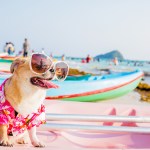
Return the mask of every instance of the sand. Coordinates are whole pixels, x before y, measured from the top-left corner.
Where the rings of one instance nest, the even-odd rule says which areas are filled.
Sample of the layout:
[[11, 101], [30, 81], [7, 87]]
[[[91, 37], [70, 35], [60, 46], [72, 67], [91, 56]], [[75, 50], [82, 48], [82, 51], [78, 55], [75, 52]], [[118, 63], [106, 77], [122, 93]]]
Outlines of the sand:
[[124, 104], [130, 105], [128, 104], [136, 105], [140, 105], [145, 106], [150, 105], [149, 103], [145, 102], [140, 100], [140, 96], [141, 98], [140, 94], [134, 91], [131, 92], [123, 96], [113, 99], [108, 100], [106, 101], [101, 102], [104, 103], [121, 104], [123, 104], [126, 105]]

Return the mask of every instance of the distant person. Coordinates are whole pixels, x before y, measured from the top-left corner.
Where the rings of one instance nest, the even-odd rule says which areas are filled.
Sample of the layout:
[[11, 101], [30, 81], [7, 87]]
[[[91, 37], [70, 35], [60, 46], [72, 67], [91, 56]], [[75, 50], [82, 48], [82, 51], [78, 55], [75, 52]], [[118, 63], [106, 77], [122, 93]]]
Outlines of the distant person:
[[100, 58], [98, 58], [97, 61], [100, 62]]
[[86, 59], [86, 63], [89, 63], [91, 58], [90, 59], [90, 55], [87, 55]]
[[81, 60], [82, 63], [86, 63], [86, 60], [84, 59]]
[[28, 56], [29, 48], [29, 44], [27, 39], [25, 38], [23, 45], [23, 57], [27, 57]]
[[13, 55], [15, 51], [14, 44], [11, 42], [7, 42], [4, 48], [4, 52], [7, 52], [9, 56], [10, 55]]
[[116, 56], [113, 60], [114, 64], [115, 65], [119, 65], [118, 58]]
[[61, 58], [62, 61], [65, 61], [65, 55], [63, 54]]

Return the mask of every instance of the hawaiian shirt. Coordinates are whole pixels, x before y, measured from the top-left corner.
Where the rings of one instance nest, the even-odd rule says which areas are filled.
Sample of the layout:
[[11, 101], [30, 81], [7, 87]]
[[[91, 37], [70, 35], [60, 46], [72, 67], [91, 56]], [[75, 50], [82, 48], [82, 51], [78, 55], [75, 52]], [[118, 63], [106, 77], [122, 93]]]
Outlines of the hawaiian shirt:
[[0, 86], [0, 124], [3, 125], [8, 125], [8, 134], [11, 133], [14, 135], [17, 135], [24, 132], [27, 128], [28, 130], [30, 129], [34, 126], [38, 126], [37, 127], [41, 124], [44, 124], [46, 122], [45, 119], [45, 107], [42, 103], [41, 105], [38, 109], [37, 112], [33, 112], [33, 113], [26, 116], [25, 117], [20, 114], [15, 115], [15, 111], [14, 109], [8, 101], [8, 100], [5, 99], [4, 88], [5, 82], [8, 80], [6, 79]]

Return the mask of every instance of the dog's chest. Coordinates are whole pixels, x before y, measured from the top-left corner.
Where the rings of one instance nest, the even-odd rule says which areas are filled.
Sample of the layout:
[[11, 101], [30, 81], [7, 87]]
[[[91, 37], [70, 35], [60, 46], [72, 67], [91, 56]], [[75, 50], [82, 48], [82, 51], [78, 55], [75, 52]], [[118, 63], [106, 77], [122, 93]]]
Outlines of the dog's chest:
[[23, 115], [32, 114], [30, 113], [37, 112], [38, 108], [40, 107], [43, 102], [44, 98], [45, 100], [46, 93], [44, 92], [38, 92], [31, 94], [32, 95], [25, 96], [22, 98], [21, 102], [16, 109], [17, 112]]

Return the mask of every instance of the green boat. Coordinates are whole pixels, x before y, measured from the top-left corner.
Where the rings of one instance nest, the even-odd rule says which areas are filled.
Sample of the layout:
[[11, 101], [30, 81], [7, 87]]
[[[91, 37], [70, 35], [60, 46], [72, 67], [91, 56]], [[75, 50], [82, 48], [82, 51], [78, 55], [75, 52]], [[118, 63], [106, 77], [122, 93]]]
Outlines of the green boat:
[[0, 62], [3, 63], [12, 63], [14, 61], [9, 59], [4, 59], [0, 58]]

